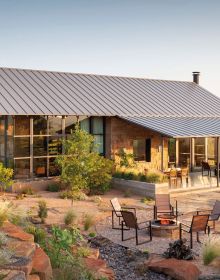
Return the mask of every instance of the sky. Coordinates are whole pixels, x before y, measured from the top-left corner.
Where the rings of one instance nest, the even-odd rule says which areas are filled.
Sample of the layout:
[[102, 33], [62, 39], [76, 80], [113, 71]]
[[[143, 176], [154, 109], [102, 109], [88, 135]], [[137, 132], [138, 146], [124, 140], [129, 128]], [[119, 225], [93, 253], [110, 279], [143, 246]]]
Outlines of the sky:
[[175, 80], [192, 80], [192, 71], [201, 71], [200, 84], [207, 89], [220, 97], [220, 0], [77, 0], [0, 0], [0, 67], [7, 67], [48, 70], [65, 71], [77, 73], [88, 73]]

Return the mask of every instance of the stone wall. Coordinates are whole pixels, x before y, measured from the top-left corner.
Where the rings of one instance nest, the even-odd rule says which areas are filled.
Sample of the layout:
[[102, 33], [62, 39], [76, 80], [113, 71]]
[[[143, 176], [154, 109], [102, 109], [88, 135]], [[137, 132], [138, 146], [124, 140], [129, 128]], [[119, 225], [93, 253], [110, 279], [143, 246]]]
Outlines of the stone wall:
[[[115, 158], [115, 156], [118, 152], [120, 148], [124, 148], [128, 153], [133, 153], [133, 140], [147, 138], [151, 138], [151, 162], [139, 162], [138, 164], [142, 167], [148, 169], [152, 169], [161, 170], [161, 157], [162, 153], [159, 151], [159, 147], [162, 143], [162, 136], [158, 133], [153, 131], [131, 123], [127, 121], [120, 119], [116, 117], [107, 117], [106, 120], [106, 156], [109, 158]], [[167, 168], [168, 162], [168, 139], [164, 137], [164, 168]]]

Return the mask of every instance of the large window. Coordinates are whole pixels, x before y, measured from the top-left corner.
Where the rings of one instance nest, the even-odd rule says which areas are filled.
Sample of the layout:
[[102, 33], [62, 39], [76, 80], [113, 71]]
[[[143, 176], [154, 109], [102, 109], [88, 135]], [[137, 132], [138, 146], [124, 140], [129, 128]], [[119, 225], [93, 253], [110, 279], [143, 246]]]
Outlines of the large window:
[[176, 140], [173, 138], [169, 138], [168, 141], [168, 150], [169, 160], [169, 164], [175, 164], [176, 162]]
[[215, 165], [217, 160], [217, 143], [216, 138], [212, 137], [214, 138], [208, 138], [207, 141], [207, 157], [208, 161], [211, 165]]
[[148, 139], [141, 139], [133, 140], [133, 148], [134, 160], [137, 161], [144, 161], [151, 162], [151, 140], [150, 138]]
[[58, 116], [54, 117], [50, 116], [35, 116], [31, 117], [25, 116], [17, 116], [13, 117], [9, 116], [5, 117], [0, 117], [0, 162], [4, 162], [6, 166], [14, 168], [14, 175], [15, 179], [28, 178], [31, 176], [37, 177], [54, 176], [59, 175], [60, 171], [56, 164], [56, 157], [63, 153], [62, 140], [74, 130], [78, 121], [79, 121], [81, 128], [94, 135], [98, 150], [100, 154], [104, 154], [104, 122], [102, 117], [94, 117], [94, 118], [70, 116], [66, 117]]
[[194, 153], [195, 163], [195, 167], [201, 167], [202, 164], [201, 164], [205, 159], [205, 138], [195, 138], [194, 143]]
[[190, 165], [190, 138], [182, 138], [180, 139], [179, 140], [179, 165], [183, 167], [189, 167]]

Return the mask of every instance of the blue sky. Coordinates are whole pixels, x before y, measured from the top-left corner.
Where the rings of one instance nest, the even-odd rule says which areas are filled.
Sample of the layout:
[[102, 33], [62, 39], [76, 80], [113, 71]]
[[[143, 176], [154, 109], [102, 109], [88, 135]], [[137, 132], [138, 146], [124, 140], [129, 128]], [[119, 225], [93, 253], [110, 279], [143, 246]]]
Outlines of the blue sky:
[[220, 96], [220, 1], [214, 0], [89, 0], [0, 0], [0, 66], [76, 72], [87, 73], [105, 74], [177, 80], [192, 80], [192, 71], [201, 71], [201, 85], [205, 87], [212, 92]]

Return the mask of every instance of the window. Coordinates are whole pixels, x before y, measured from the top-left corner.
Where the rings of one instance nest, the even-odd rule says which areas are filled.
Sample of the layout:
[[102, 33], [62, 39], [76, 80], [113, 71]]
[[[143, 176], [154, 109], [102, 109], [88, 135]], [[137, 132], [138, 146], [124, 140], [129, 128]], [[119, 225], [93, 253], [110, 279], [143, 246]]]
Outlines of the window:
[[60, 117], [49, 117], [49, 135], [57, 135], [62, 134], [62, 117], [58, 116]]
[[17, 157], [30, 157], [30, 137], [17, 137], [15, 138], [14, 139], [14, 155], [15, 159]]
[[201, 167], [203, 159], [204, 161], [205, 159], [205, 138], [195, 138], [194, 143], [195, 143], [194, 147], [195, 159], [195, 167]]
[[172, 138], [169, 138], [168, 143], [168, 151], [169, 159], [169, 163], [173, 163], [172, 164], [176, 162], [176, 140]]
[[41, 116], [37, 116], [33, 118], [33, 134], [36, 135], [45, 135], [49, 134], [47, 132], [47, 117]]
[[29, 117], [23, 116], [16, 116], [15, 119], [15, 135], [30, 135], [30, 121]]
[[91, 129], [91, 134], [93, 135], [95, 140], [95, 145], [96, 143], [97, 147], [96, 149], [99, 154], [104, 155], [104, 125], [103, 118], [97, 117], [92, 117], [91, 120], [91, 126], [90, 131]]
[[180, 139], [179, 140], [179, 162], [180, 166], [189, 167], [190, 165], [190, 138], [182, 138]]
[[137, 161], [142, 161], [151, 162], [151, 139], [149, 138], [147, 139], [138, 139], [133, 141], [133, 148], [134, 160]]

